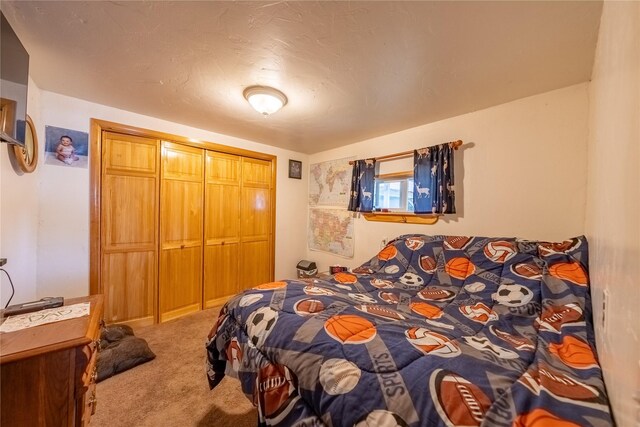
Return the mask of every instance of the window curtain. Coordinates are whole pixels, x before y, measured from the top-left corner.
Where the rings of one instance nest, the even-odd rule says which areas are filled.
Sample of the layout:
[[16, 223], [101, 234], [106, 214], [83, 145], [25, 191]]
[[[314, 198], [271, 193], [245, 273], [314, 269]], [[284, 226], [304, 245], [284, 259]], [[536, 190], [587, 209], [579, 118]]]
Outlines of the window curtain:
[[449, 214], [456, 213], [455, 206], [454, 175], [454, 149], [451, 143], [447, 143], [416, 150], [414, 150], [414, 188], [413, 192], [414, 212], [418, 214]]
[[372, 212], [373, 208], [373, 198], [376, 159], [367, 159], [365, 160], [358, 160], [354, 162], [353, 166], [351, 190], [348, 210], [356, 212]]

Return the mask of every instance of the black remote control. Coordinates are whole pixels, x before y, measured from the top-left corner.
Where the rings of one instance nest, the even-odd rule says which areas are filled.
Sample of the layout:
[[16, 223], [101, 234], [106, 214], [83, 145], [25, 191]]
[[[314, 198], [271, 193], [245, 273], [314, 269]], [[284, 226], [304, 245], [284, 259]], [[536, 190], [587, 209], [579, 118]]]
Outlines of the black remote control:
[[64, 303], [64, 297], [45, 297], [37, 301], [34, 301], [21, 304], [12, 305], [6, 308], [2, 313], [3, 317], [7, 317], [13, 315], [22, 314], [41, 310], [50, 308], [61, 307]]

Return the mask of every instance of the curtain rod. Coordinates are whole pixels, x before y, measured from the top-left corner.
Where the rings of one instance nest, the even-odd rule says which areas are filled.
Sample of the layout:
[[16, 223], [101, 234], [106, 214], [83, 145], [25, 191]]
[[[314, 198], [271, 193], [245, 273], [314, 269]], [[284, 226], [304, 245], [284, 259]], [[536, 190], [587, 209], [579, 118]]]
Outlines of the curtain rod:
[[[407, 151], [398, 153], [375, 157], [373, 158], [377, 161], [387, 160], [399, 158], [406, 157], [413, 154], [415, 150], [411, 150]], [[456, 150], [463, 144], [463, 140], [457, 140], [448, 143], [452, 145], [455, 150]], [[356, 162], [354, 161], [349, 161], [349, 164], [352, 165]]]

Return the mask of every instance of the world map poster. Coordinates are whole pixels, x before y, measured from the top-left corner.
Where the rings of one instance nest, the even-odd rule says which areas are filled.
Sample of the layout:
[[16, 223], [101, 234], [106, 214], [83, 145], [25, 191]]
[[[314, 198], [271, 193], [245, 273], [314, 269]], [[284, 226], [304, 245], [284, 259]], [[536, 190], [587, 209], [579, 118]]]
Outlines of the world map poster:
[[346, 209], [348, 207], [351, 182], [352, 168], [349, 164], [350, 158], [335, 160], [313, 164], [310, 167], [309, 190], [309, 204], [311, 207], [316, 206], [334, 206]]

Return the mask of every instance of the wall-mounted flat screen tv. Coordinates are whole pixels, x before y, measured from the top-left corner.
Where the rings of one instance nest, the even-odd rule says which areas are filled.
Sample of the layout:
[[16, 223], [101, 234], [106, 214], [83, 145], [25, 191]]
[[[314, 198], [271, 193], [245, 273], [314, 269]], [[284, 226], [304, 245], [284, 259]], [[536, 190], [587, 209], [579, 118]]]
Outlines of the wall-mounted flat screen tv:
[[2, 116], [0, 120], [0, 139], [5, 142], [24, 146], [26, 114], [27, 108], [27, 94], [29, 71], [29, 56], [26, 50], [9, 24], [3, 13], [0, 12], [1, 17], [0, 26], [0, 96], [2, 100]]

